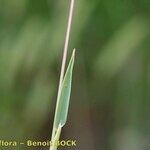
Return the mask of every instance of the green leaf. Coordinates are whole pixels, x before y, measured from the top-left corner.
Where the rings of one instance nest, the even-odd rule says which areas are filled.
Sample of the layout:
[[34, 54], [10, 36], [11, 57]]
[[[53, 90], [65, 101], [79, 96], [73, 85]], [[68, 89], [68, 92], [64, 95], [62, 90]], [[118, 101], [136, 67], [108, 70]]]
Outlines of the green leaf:
[[75, 52], [75, 50], [74, 50], [71, 57], [68, 67], [66, 72], [62, 83], [61, 86], [60, 94], [58, 96], [58, 100], [57, 98], [58, 104], [58, 106], [56, 110], [54, 126], [56, 130], [58, 129], [59, 125], [64, 126], [66, 122], [67, 118], [69, 104], [71, 91], [72, 75], [73, 68], [74, 64]]

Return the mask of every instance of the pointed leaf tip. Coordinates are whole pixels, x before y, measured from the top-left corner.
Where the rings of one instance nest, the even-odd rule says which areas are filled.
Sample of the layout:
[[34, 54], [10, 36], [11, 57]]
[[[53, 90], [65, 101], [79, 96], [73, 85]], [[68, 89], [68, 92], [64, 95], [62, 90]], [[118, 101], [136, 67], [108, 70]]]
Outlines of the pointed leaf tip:
[[75, 55], [75, 48], [72, 53], [72, 55], [68, 66], [63, 80], [61, 88], [60, 94], [58, 98], [59, 103], [58, 106], [56, 113], [56, 118], [55, 127], [57, 130], [60, 123], [63, 127], [65, 124], [67, 119], [69, 104], [71, 91], [72, 75], [74, 63]]

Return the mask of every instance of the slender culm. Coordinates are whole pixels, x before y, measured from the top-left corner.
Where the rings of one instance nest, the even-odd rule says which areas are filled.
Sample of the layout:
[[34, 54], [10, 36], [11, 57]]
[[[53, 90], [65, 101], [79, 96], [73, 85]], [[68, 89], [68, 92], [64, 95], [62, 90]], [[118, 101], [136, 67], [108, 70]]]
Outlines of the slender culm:
[[[69, 12], [67, 28], [65, 38], [65, 40], [63, 52], [62, 64], [61, 68], [59, 84], [57, 97], [57, 101], [56, 105], [55, 114], [54, 120], [52, 133], [51, 140], [51, 141], [58, 140], [59, 140], [59, 137], [61, 132], [62, 125], [66, 124], [62, 122], [61, 121], [61, 117], [64, 118], [66, 118], [68, 110], [69, 104], [70, 94], [71, 90], [72, 72], [74, 63], [75, 51], [76, 50], [74, 50], [69, 64], [67, 70], [65, 74], [65, 71], [66, 63], [68, 47], [70, 34], [72, 21], [74, 8], [74, 0], [71, 0], [70, 3], [70, 8]], [[65, 87], [63, 90], [63, 83], [68, 86], [68, 90], [66, 91], [65, 91]], [[56, 150], [57, 148], [57, 146], [52, 146], [51, 145], [50, 150]], [[65, 100], [62, 95], [64, 94], [65, 93]], [[59, 126], [58, 124], [59, 121]], [[63, 94], [61, 94], [62, 92]], [[62, 113], [62, 117], [61, 115]], [[57, 136], [58, 134], [59, 136]], [[59, 127], [59, 130], [58, 129]]]

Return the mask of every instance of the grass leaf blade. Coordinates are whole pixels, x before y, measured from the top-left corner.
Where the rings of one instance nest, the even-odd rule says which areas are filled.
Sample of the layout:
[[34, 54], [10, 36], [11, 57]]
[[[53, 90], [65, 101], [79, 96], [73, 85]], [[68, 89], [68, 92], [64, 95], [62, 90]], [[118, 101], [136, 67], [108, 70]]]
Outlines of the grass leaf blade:
[[58, 127], [60, 123], [63, 127], [66, 122], [68, 111], [69, 104], [71, 91], [72, 75], [73, 68], [74, 64], [75, 52], [75, 50], [74, 50], [71, 57], [68, 67], [63, 80], [61, 88], [60, 95], [58, 96], [58, 100], [59, 102], [58, 107], [56, 111], [56, 119], [54, 125], [56, 130]]

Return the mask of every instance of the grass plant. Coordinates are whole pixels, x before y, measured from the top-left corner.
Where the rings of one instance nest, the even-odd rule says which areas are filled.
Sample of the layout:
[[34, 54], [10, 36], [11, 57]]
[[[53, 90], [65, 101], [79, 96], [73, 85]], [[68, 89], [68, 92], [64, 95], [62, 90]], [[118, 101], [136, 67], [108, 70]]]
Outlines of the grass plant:
[[[68, 66], [66, 71], [65, 73], [65, 68], [67, 56], [68, 46], [70, 34], [72, 19], [74, 7], [74, 0], [71, 0], [70, 3], [70, 9], [68, 19], [67, 31], [66, 32], [64, 48], [63, 55], [61, 70], [60, 77], [59, 86], [58, 90], [57, 101], [56, 105], [55, 114], [53, 126], [52, 135], [51, 139], [52, 143], [55, 143], [60, 140], [59, 139], [61, 134], [62, 127], [65, 125], [67, 118], [68, 111], [70, 98], [71, 88], [72, 78], [72, 74], [74, 63], [75, 53], [75, 49], [73, 50], [71, 58]], [[53, 144], [52, 144], [50, 148], [50, 150], [57, 150], [57, 145]]]

